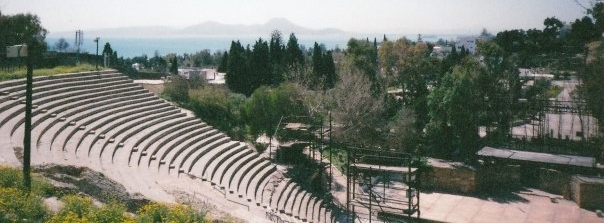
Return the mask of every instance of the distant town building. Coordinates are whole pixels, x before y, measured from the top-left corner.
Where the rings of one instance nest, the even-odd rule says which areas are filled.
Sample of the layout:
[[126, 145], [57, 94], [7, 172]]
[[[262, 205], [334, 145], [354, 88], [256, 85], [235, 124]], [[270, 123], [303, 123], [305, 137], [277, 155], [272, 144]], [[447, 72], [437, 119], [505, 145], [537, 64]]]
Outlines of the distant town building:
[[479, 42], [484, 41], [488, 41], [490, 37], [480, 36], [459, 36], [455, 42], [455, 45], [457, 52], [460, 52], [462, 46], [471, 54], [475, 54], [477, 50], [477, 46]]
[[207, 71], [196, 68], [179, 68], [178, 70], [178, 74], [186, 79], [195, 79], [206, 78], [206, 72]]
[[139, 63], [135, 63], [131, 65], [132, 69], [135, 69], [136, 71], [140, 71], [142, 67], [143, 66]]
[[184, 78], [187, 79], [202, 79], [206, 81], [210, 84], [215, 84], [219, 85], [221, 84], [225, 84], [225, 73], [220, 73], [215, 70], [217, 69], [211, 69], [189, 68], [179, 68], [178, 70], [178, 74]]
[[540, 68], [529, 69], [525, 68], [519, 68], [519, 76], [521, 79], [542, 80], [550, 80], [554, 79], [554, 75], [549, 73], [546, 69]]
[[442, 58], [446, 56], [452, 51], [452, 47], [450, 46], [435, 45], [432, 50], [431, 56], [435, 57]]

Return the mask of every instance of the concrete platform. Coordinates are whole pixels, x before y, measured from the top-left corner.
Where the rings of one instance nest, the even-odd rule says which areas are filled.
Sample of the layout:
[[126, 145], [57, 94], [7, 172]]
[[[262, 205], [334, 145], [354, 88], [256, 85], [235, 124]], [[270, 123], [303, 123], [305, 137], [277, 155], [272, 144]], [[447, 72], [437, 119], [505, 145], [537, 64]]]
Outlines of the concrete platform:
[[511, 193], [507, 198], [503, 197], [493, 198], [480, 198], [440, 193], [420, 193], [420, 200], [421, 219], [437, 222], [458, 222], [462, 223], [471, 222], [481, 223], [492, 222], [546, 222], [559, 223], [582, 222], [588, 223], [593, 222], [604, 222], [604, 218], [598, 217], [595, 212], [579, 208], [575, 202], [558, 198], [561, 196], [546, 193], [541, 191], [532, 190], [528, 192]]

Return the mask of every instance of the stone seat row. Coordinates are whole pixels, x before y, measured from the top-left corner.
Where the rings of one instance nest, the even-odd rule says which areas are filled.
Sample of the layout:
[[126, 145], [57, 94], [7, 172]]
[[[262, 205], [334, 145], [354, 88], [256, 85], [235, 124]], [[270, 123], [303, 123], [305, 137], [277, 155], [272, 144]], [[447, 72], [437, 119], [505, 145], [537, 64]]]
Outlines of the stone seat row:
[[[196, 118], [189, 116], [178, 108], [154, 96], [144, 89], [119, 73], [108, 71], [60, 75], [49, 77], [36, 77], [34, 84], [32, 130], [32, 138], [38, 152], [58, 156], [88, 157], [92, 161], [89, 165], [100, 165], [108, 164], [129, 166], [178, 177], [194, 177], [215, 186], [228, 193], [257, 206], [267, 207], [304, 222], [334, 222], [334, 218], [321, 200], [313, 196], [291, 181], [282, 181], [275, 189], [274, 196], [268, 197], [267, 189], [277, 169], [272, 163], [244, 143], [233, 141], [229, 137]], [[0, 82], [0, 128], [10, 133], [11, 141], [16, 144], [22, 143], [24, 123], [24, 80]]]

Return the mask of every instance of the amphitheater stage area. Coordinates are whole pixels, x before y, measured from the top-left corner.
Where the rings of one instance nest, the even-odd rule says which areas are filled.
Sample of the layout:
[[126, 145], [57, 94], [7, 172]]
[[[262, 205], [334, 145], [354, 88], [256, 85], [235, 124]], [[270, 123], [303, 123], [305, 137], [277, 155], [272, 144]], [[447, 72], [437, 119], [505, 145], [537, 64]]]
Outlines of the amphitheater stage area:
[[[182, 197], [193, 197], [203, 202], [212, 204], [216, 209], [250, 222], [335, 222], [338, 216], [330, 210], [330, 205], [318, 197], [304, 190], [277, 170], [276, 166], [246, 143], [235, 141], [190, 113], [158, 97], [156, 92], [150, 92], [124, 75], [113, 70], [34, 77], [33, 88], [31, 165], [35, 167], [46, 164], [87, 167], [123, 185], [130, 194], [139, 194], [150, 200], [169, 203], [180, 201]], [[0, 82], [0, 165], [22, 167], [20, 155], [23, 149], [25, 97], [25, 79]]]

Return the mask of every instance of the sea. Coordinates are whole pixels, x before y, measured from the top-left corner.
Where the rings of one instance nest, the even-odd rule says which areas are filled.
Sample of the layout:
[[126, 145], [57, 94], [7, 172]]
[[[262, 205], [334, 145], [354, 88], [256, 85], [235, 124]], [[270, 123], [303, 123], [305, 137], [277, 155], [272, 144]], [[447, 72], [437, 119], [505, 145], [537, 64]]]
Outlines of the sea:
[[[101, 53], [105, 44], [109, 43], [114, 51], [117, 51], [118, 57], [131, 58], [144, 55], [152, 58], [156, 53], [161, 56], [173, 53], [178, 55], [191, 54], [205, 50], [209, 50], [211, 53], [228, 51], [232, 41], [240, 41], [244, 47], [249, 44], [251, 48], [256, 41], [260, 38], [267, 41], [270, 37], [246, 37], [240, 38], [234, 37], [212, 36], [204, 36], [200, 37], [178, 37], [148, 38], [134, 37], [130, 38], [122, 37], [100, 37], [98, 45], [99, 54]], [[339, 36], [299, 36], [297, 40], [302, 49], [309, 49], [313, 47], [315, 42], [324, 46], [327, 50], [340, 49], [345, 49], [348, 41], [353, 37]], [[96, 53], [97, 46], [92, 38], [84, 38], [83, 43], [80, 48], [80, 52]], [[52, 36], [45, 39], [51, 51], [61, 37]], [[436, 41], [440, 38], [444, 38], [451, 39], [455, 36], [430, 36], [429, 39], [423, 38], [427, 41]], [[69, 51], [75, 51], [75, 46], [73, 38], [64, 38], [70, 44]], [[376, 36], [367, 37], [354, 37], [357, 38], [368, 38], [372, 41], [375, 37], [380, 42], [384, 36]], [[284, 42], [288, 40], [288, 36], [284, 36]], [[388, 39], [394, 39], [399, 37], [392, 36]]]

